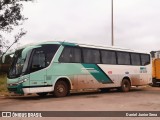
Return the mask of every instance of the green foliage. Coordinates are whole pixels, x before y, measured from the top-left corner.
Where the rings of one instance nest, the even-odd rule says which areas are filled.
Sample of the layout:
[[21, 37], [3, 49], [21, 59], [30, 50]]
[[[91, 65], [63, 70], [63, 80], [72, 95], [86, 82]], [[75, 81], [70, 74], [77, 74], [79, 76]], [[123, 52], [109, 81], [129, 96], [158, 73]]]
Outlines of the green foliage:
[[22, 14], [21, 12], [23, 7], [22, 2], [27, 1], [32, 1], [30, 0], [1, 0], [0, 3], [0, 11], [3, 11], [1, 12], [0, 13], [0, 30], [3, 31], [11, 32], [13, 30], [13, 26], [17, 26], [21, 24], [22, 24], [22, 22], [26, 19]]
[[8, 95], [7, 85], [6, 81], [7, 83], [7, 79], [6, 74], [0, 74], [0, 96], [3, 95]]
[[[3, 50], [7, 48], [9, 49], [12, 45], [9, 47], [8, 42], [9, 44], [9, 39], [8, 41], [6, 37], [8, 32], [8, 34], [10, 33], [18, 26], [22, 25], [23, 23], [27, 18], [26, 19], [22, 13], [23, 7], [23, 3], [25, 2], [32, 1], [34, 0], [0, 0], [0, 55], [5, 51]], [[18, 42], [16, 41], [20, 40], [18, 39], [20, 38], [27, 32], [25, 31], [21, 28], [20, 33], [19, 33], [16, 35], [14, 35], [14, 39], [15, 39], [13, 44]]]

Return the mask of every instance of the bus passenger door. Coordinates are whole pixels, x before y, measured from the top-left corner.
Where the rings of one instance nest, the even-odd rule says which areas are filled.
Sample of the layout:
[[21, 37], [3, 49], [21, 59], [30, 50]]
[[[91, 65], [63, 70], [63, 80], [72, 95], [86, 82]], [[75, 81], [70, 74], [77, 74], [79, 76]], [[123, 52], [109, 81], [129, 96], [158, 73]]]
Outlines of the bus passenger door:
[[30, 92], [33, 93], [44, 92], [45, 82], [46, 71], [45, 66], [46, 68], [45, 60], [45, 56], [44, 52], [40, 47], [39, 49], [35, 49], [33, 52], [32, 59], [31, 57], [30, 73]]
[[33, 93], [44, 92], [45, 82], [46, 70], [44, 69], [42, 70], [40, 70], [36, 72], [31, 73], [30, 76], [30, 92]]

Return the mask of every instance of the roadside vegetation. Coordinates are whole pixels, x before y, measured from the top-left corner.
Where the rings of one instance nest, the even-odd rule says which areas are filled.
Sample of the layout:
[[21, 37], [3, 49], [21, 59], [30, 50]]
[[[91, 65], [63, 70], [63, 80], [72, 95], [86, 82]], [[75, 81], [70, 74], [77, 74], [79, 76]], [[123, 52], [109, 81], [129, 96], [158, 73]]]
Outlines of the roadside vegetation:
[[7, 86], [6, 81], [7, 83], [6, 79], [7, 80], [6, 74], [0, 74], [0, 96], [7, 96], [8, 94]]

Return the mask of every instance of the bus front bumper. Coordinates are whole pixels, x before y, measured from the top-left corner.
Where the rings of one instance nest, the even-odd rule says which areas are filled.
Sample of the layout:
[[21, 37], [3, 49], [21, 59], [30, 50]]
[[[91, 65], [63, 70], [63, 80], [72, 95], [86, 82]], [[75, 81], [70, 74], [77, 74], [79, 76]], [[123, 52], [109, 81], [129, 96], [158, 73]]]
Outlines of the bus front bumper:
[[20, 94], [20, 95], [24, 94], [23, 90], [22, 87], [23, 89], [22, 84], [8, 84], [8, 91], [12, 94]]

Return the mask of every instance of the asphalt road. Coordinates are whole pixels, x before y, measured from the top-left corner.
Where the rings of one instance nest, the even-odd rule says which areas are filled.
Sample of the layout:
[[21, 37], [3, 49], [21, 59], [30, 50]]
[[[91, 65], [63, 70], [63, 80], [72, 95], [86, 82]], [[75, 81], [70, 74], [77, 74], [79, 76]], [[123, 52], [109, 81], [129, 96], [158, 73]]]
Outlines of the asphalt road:
[[[147, 87], [136, 88], [132, 88], [132, 90], [131, 91], [126, 93], [118, 92], [114, 90], [109, 92], [104, 93], [96, 92], [89, 92], [72, 94], [69, 96], [61, 98], [56, 98], [51, 95], [49, 95], [46, 97], [42, 98], [36, 95], [24, 96], [20, 96], [0, 97], [0, 111], [160, 111], [160, 87], [151, 87], [147, 86]], [[106, 117], [94, 117], [84, 118], [84, 116], [83, 120], [93, 119], [92, 120], [96, 119], [101, 120], [106, 120]], [[82, 118], [75, 118], [65, 117], [61, 118], [57, 117], [59, 118], [53, 118], [57, 120], [66, 118], [64, 119], [71, 120], [69, 119], [77, 120], [82, 119]], [[145, 117], [145, 120], [157, 119], [158, 120], [160, 118], [156, 117]], [[139, 119], [143, 120], [143, 117], [140, 118], [136, 117], [126, 118], [126, 117], [122, 119], [124, 119], [128, 120], [129, 119]], [[115, 120], [119, 120], [121, 118], [116, 117]], [[44, 118], [39, 118], [40, 120]], [[54, 119], [52, 118], [47, 118], [50, 119]], [[23, 118], [19, 119], [20, 120]], [[111, 120], [113, 119], [112, 117]]]

